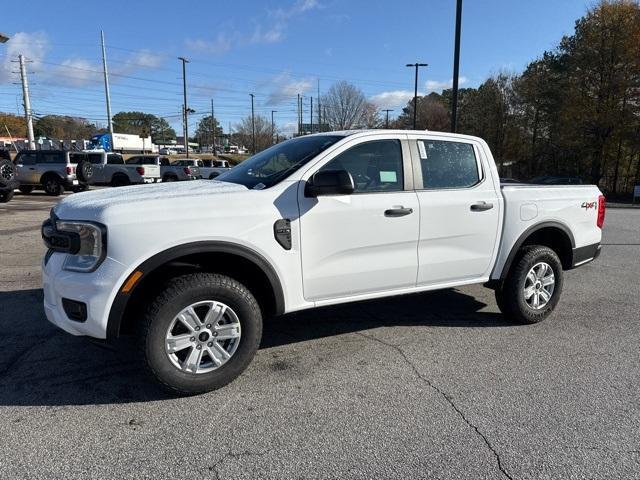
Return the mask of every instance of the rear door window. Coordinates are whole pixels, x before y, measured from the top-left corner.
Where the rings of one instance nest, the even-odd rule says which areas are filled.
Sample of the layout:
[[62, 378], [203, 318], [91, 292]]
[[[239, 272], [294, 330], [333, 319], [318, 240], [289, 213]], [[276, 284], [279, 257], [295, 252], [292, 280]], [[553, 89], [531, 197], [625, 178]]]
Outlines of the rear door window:
[[107, 164], [124, 164], [124, 162], [123, 157], [117, 154], [108, 154], [107, 157]]
[[41, 151], [39, 155], [40, 157], [38, 161], [39, 163], [48, 164], [57, 164], [66, 163], [64, 157], [64, 152], [49, 152]]
[[142, 163], [142, 157], [130, 157], [132, 158], [128, 159], [126, 163], [128, 164], [139, 165]]
[[470, 187], [478, 183], [481, 177], [479, 172], [477, 159], [472, 144], [459, 142], [435, 140], [417, 140], [424, 189], [431, 189], [464, 188]]
[[102, 164], [102, 155], [100, 154], [88, 154], [88, 159], [91, 164], [95, 164], [99, 165]]

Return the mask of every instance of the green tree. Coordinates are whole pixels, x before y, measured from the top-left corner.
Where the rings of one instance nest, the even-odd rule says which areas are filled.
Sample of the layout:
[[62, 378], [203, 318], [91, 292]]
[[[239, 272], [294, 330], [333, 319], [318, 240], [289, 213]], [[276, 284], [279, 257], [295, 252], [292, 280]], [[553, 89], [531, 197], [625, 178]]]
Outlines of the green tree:
[[37, 136], [42, 136], [54, 139], [87, 139], [96, 133], [97, 127], [83, 118], [66, 116], [52, 115], [46, 115], [36, 120], [34, 124], [34, 134]]
[[167, 143], [176, 138], [176, 132], [168, 123], [164, 118], [151, 114], [135, 111], [128, 112], [119, 112], [113, 116], [114, 131], [119, 133], [139, 135], [146, 132], [150, 132], [153, 143]]
[[223, 131], [217, 120], [214, 117], [212, 123], [212, 116], [210, 115], [201, 118], [196, 128], [195, 137], [199, 139], [201, 144], [206, 144], [210, 145], [213, 143], [214, 133], [215, 131], [216, 144], [220, 144], [221, 142]]

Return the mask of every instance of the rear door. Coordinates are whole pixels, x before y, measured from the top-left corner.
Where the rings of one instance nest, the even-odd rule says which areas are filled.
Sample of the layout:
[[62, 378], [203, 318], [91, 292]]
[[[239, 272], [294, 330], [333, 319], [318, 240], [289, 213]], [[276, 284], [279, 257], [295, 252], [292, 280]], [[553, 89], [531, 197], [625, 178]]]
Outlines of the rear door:
[[303, 177], [306, 181], [318, 170], [347, 170], [352, 176], [356, 185], [354, 194], [309, 198], [304, 195], [304, 181], [298, 191], [304, 297], [309, 300], [326, 300], [340, 297], [406, 288], [415, 286], [417, 267], [417, 247], [419, 219], [417, 195], [413, 190], [410, 156], [405, 136], [401, 139], [395, 135], [383, 136], [376, 135], [369, 140], [365, 137], [359, 138], [343, 146], [322, 165], [309, 170]]
[[493, 181], [489, 167], [488, 159], [484, 158], [480, 144], [474, 141], [435, 135], [411, 135], [410, 146], [414, 161], [416, 190], [420, 205], [420, 231], [418, 249], [419, 264], [417, 282], [418, 286], [456, 282], [464, 282], [489, 276], [496, 249], [502, 203]]

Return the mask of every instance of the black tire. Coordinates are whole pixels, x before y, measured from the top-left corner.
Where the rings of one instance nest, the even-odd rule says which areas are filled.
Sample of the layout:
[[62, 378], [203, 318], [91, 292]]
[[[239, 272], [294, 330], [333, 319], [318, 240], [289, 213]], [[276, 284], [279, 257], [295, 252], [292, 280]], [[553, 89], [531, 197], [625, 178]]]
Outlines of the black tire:
[[34, 190], [34, 186], [24, 185], [19, 187], [19, 191], [23, 194], [29, 194]]
[[[166, 283], [163, 289], [151, 304], [139, 326], [138, 340], [148, 371], [164, 388], [176, 394], [185, 395], [199, 394], [220, 388], [237, 378], [251, 362], [259, 346], [262, 333], [262, 319], [260, 307], [251, 292], [242, 284], [227, 276], [210, 273], [196, 273], [173, 278]], [[237, 349], [230, 359], [214, 370], [204, 373], [192, 373], [182, 370], [171, 361], [165, 350], [166, 335], [175, 316], [183, 309], [197, 302], [205, 300], [214, 300], [227, 304], [236, 314], [241, 324], [241, 336]]]
[[16, 174], [16, 169], [14, 164], [10, 160], [4, 159], [0, 159], [0, 185], [8, 185], [15, 180]]
[[[562, 292], [563, 284], [563, 273], [561, 261], [553, 250], [544, 246], [532, 245], [523, 248], [514, 262], [508, 274], [500, 293], [496, 292], [496, 299], [503, 313], [516, 323], [531, 324], [540, 322], [547, 318], [553, 311], [558, 303]], [[550, 298], [542, 308], [536, 309], [529, 305], [525, 299], [525, 283], [528, 274], [533, 267], [542, 262], [552, 268], [555, 284]]]
[[92, 164], [88, 161], [84, 160], [79, 163], [76, 168], [76, 175], [79, 181], [86, 183], [90, 181], [93, 175], [93, 168]]
[[216, 172], [212, 172], [209, 177], [210, 181], [212, 179], [214, 179], [220, 175], [220, 173]]
[[7, 203], [12, 199], [14, 195], [14, 191], [12, 190], [0, 190], [0, 203]]
[[126, 186], [130, 185], [130, 181], [128, 177], [126, 175], [122, 174], [117, 174], [112, 177], [111, 184], [112, 187], [117, 187]]
[[178, 180], [177, 177], [176, 177], [172, 175], [166, 175], [163, 179], [162, 181], [165, 182], [173, 182]]
[[83, 184], [82, 184], [72, 187], [72, 192], [74, 193], [78, 193], [83, 192], [89, 190], [89, 185]]
[[42, 184], [46, 194], [50, 196], [58, 196], [64, 193], [64, 185], [61, 179], [54, 175], [48, 175], [42, 180]]

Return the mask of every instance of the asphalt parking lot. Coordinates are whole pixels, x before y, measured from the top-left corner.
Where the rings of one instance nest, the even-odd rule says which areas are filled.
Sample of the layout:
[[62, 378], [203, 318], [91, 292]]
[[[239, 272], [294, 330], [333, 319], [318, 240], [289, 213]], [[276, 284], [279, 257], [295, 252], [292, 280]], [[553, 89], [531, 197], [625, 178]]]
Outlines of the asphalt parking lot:
[[124, 339], [111, 349], [62, 333], [44, 319], [39, 266], [44, 251], [38, 228], [56, 200], [36, 192], [30, 196], [18, 195], [0, 209], [0, 478], [206, 478], [217, 479], [370, 478], [472, 478], [476, 479], [640, 478], [640, 210], [608, 209], [603, 252], [598, 261], [566, 274], [564, 296], [555, 314], [541, 325], [512, 326], [498, 311], [491, 291], [476, 286], [305, 312], [267, 321], [261, 350], [247, 372], [221, 391], [192, 398], [171, 398], [146, 381]]

